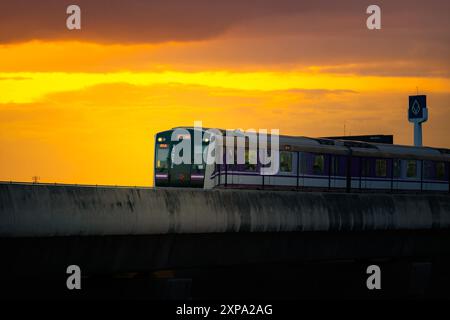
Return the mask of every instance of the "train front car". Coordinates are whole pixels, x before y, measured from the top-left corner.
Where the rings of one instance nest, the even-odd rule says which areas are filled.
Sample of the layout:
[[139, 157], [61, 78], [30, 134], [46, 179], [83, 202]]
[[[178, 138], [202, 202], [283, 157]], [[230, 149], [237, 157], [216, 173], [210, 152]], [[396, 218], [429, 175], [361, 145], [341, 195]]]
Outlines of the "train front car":
[[[203, 139], [203, 130], [182, 127], [164, 131], [156, 134], [155, 140], [154, 171], [154, 187], [184, 187], [203, 188], [204, 183], [205, 167], [205, 163], [194, 163], [194, 134], [201, 134], [202, 152], [208, 143], [208, 139]], [[191, 156], [189, 160], [182, 163], [176, 163], [174, 160], [175, 153], [177, 150], [173, 148], [183, 140], [189, 140], [189, 147]], [[177, 154], [182, 158], [184, 150]]]

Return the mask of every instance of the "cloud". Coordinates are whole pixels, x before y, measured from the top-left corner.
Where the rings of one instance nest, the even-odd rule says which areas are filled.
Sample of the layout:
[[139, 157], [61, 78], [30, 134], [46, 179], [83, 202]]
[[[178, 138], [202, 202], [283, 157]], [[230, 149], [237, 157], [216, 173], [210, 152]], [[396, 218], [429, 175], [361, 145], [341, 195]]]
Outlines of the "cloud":
[[130, 0], [126, 2], [117, 0], [81, 0], [77, 1], [82, 13], [82, 31], [67, 31], [65, 24], [67, 6], [73, 3], [68, 1], [48, 0], [35, 1], [31, 0], [19, 0], [15, 1], [2, 1], [0, 8], [0, 42], [8, 42], [32, 40], [66, 39], [90, 40], [100, 42], [132, 43], [139, 42], [190, 41], [194, 40], [207, 39], [222, 33], [234, 23], [257, 16], [273, 14], [283, 14], [300, 10], [302, 6], [296, 1], [262, 1], [256, 5], [254, 1], [176, 0], [152, 1]]
[[313, 94], [315, 95], [320, 94], [341, 94], [354, 93], [358, 93], [357, 91], [346, 89], [335, 90], [317, 89], [306, 89], [296, 88], [293, 88], [285, 90], [285, 92], [294, 93], [309, 94]]
[[0, 77], [0, 81], [17, 81], [26, 80], [30, 80], [33, 78], [29, 77], [25, 77], [17, 76], [15, 77]]
[[258, 72], [232, 72], [222, 71], [190, 72], [165, 71], [161, 72], [122, 72], [100, 73], [54, 73], [50, 72], [32, 73], [0, 73], [0, 76], [13, 77], [30, 77], [30, 80], [10, 81], [0, 81], [0, 102], [25, 102], [36, 101], [47, 94], [80, 90], [86, 87], [102, 84], [124, 83], [134, 85], [178, 84], [203, 86], [212, 88], [233, 89], [245, 91], [252, 91], [271, 92], [281, 90], [289, 90], [297, 88], [297, 95], [300, 89], [312, 93], [317, 93], [327, 89], [329, 93], [349, 92], [349, 90], [357, 92], [408, 92], [417, 86], [430, 93], [435, 92], [449, 92], [450, 79], [446, 78], [418, 77], [376, 77], [372, 76], [362, 77], [351, 75], [330, 74], [317, 72], [276, 71], [268, 72], [264, 71]]
[[[82, 31], [67, 31], [65, 24], [67, 6], [74, 3], [66, 0], [17, 0], [0, 2], [0, 43], [34, 40], [58, 40], [63, 39], [84, 40], [108, 43], [149, 43], [171, 41], [189, 41], [209, 39], [219, 36], [234, 27], [240, 26], [241, 31], [255, 32], [252, 28], [253, 21], [260, 21], [257, 33], [272, 34], [282, 31], [320, 34], [324, 32], [333, 33], [360, 29], [365, 29], [366, 4], [356, 0], [331, 1], [321, 0], [309, 1], [287, 0], [262, 0], [258, 1], [242, 0], [129, 0], [125, 2], [118, 0], [76, 0], [82, 11]], [[405, 28], [405, 33], [416, 26], [425, 29], [448, 26], [447, 14], [449, 7], [448, 1], [440, 0], [421, 1], [417, 0], [411, 1], [403, 0], [394, 2], [390, 1], [379, 1], [383, 14], [383, 28]]]
[[254, 1], [236, 0], [221, 1], [217, 0], [130, 0], [126, 2], [116, 0], [76, 1], [82, 7], [82, 31], [68, 31], [65, 26], [65, 7], [73, 2], [62, 0], [19, 0], [0, 2], [0, 71], [41, 71], [88, 72], [178, 70], [187, 71], [216, 70], [296, 70], [312, 66], [327, 67], [326, 72], [389, 76], [430, 76], [447, 77], [450, 73], [450, 20], [447, 15], [450, 10], [450, 2], [442, 0], [418, 1], [378, 1], [382, 11], [382, 30], [368, 31], [365, 24], [367, 16], [365, 4], [357, 0], [329, 1], [267, 0]]

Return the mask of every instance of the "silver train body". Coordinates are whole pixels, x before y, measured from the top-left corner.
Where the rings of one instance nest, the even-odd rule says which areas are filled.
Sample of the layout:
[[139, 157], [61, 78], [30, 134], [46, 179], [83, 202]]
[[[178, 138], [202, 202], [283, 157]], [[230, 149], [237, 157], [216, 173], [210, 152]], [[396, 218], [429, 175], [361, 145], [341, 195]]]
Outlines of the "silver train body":
[[[356, 192], [374, 191], [389, 192], [450, 192], [450, 150], [428, 147], [419, 147], [340, 140], [286, 136], [279, 136], [279, 161], [278, 170], [273, 174], [267, 175], [262, 173], [262, 165], [259, 158], [260, 150], [250, 150], [247, 140], [245, 147], [245, 164], [227, 163], [226, 158], [227, 146], [225, 142], [219, 147], [223, 149], [224, 159], [222, 164], [209, 164], [205, 163], [196, 167], [195, 173], [187, 172], [183, 173], [184, 185], [170, 183], [177, 182], [177, 178], [170, 174], [170, 170], [178, 169], [173, 165], [168, 164], [167, 183], [160, 186], [178, 186], [189, 187], [190, 174], [197, 187], [208, 189], [222, 188], [271, 189], [298, 190], [322, 190]], [[256, 164], [250, 162], [251, 152], [255, 153], [254, 157], [258, 158]], [[233, 142], [234, 154], [238, 153], [237, 143]], [[205, 143], [204, 147], [207, 152], [211, 145]], [[236, 132], [234, 138], [238, 138], [242, 133]], [[154, 185], [159, 186], [156, 179]], [[155, 157], [155, 171], [157, 169]], [[229, 137], [231, 132], [226, 132]], [[271, 148], [270, 142], [267, 149]]]

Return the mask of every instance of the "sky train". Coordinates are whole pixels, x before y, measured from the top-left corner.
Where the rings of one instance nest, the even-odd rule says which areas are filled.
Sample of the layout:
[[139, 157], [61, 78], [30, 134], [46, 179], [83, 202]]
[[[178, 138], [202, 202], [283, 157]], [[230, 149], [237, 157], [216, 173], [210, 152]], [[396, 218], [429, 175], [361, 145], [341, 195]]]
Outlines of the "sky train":
[[[191, 127], [181, 127], [157, 133], [155, 139], [154, 187], [189, 187], [209, 189], [218, 188], [278, 189], [291, 190], [323, 190], [352, 192], [375, 191], [400, 192], [450, 192], [450, 149], [419, 147], [329, 139], [285, 136], [279, 136], [279, 163], [277, 173], [269, 175], [263, 174], [258, 152], [253, 151], [253, 156], [258, 158], [256, 164], [251, 163], [252, 152], [247, 141], [245, 145], [245, 164], [227, 164], [225, 158], [222, 164], [208, 164], [204, 161], [200, 164], [174, 164], [172, 150], [179, 141], [172, 142], [171, 137], [175, 129], [182, 129], [186, 133], [179, 139], [192, 139], [196, 129]], [[210, 141], [202, 128], [202, 153], [210, 146]], [[243, 134], [235, 131], [234, 138]], [[194, 152], [193, 145], [191, 150], [193, 158]]]

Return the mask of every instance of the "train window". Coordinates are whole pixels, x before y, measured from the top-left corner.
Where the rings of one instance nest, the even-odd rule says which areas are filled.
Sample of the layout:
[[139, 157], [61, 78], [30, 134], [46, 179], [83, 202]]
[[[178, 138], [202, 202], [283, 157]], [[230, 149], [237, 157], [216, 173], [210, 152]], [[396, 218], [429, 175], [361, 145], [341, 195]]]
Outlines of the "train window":
[[253, 149], [250, 150], [246, 149], [245, 152], [245, 166], [246, 170], [250, 171], [254, 171], [256, 170], [257, 156], [257, 151]]
[[417, 177], [417, 161], [415, 160], [408, 160], [407, 163], [407, 177], [409, 178], [413, 178]]
[[376, 159], [376, 172], [375, 172], [377, 177], [386, 177], [387, 175], [387, 161], [384, 159]]
[[437, 162], [436, 165], [436, 178], [440, 180], [444, 180], [445, 178], [445, 163], [443, 162]]
[[399, 159], [393, 159], [393, 174], [395, 178], [399, 178], [401, 175], [401, 160]]
[[315, 155], [314, 157], [313, 170], [313, 174], [323, 174], [324, 170], [324, 156], [322, 155]]
[[167, 162], [169, 153], [169, 149], [165, 149], [157, 148], [157, 154], [156, 168], [161, 170], [163, 169], [167, 169], [168, 165]]
[[238, 150], [236, 148], [228, 147], [224, 149], [224, 164], [228, 167], [237, 163], [237, 154]]
[[292, 172], [292, 153], [290, 152], [280, 152], [280, 172]]

